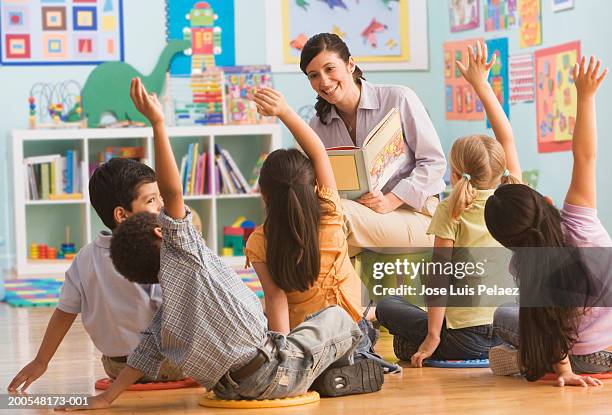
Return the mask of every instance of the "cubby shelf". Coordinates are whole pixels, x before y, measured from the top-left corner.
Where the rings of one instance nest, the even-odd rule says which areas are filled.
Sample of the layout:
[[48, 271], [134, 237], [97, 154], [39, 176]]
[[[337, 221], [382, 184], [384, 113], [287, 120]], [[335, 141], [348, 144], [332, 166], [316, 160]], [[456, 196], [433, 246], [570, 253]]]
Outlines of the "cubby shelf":
[[[71, 262], [66, 260], [29, 260], [28, 255], [29, 243], [47, 243], [57, 245], [63, 241], [63, 233], [58, 231], [60, 227], [70, 226], [72, 238], [76, 243], [78, 249], [93, 239], [104, 227], [90, 204], [87, 189], [89, 165], [97, 159], [96, 151], [102, 146], [140, 145], [144, 147], [147, 162], [153, 163], [153, 133], [151, 128], [128, 128], [124, 129], [75, 129], [15, 130], [11, 132], [12, 139], [16, 260], [16, 273], [20, 276], [54, 276], [65, 273]], [[199, 142], [208, 154], [214, 154], [215, 144], [225, 147], [232, 155], [241, 171], [248, 177], [261, 153], [268, 153], [281, 147], [281, 130], [279, 124], [263, 124], [259, 125], [170, 127], [168, 131], [179, 167], [187, 145], [192, 142]], [[64, 152], [68, 146], [79, 151], [79, 160], [83, 161], [83, 181], [83, 199], [46, 200], [26, 200], [24, 157]], [[203, 228], [203, 235], [209, 247], [219, 254], [222, 245], [223, 227], [231, 225], [237, 215], [244, 215], [254, 220], [259, 223], [264, 216], [260, 193], [238, 194], [217, 194], [213, 184], [212, 194], [185, 196], [186, 203], [201, 216]], [[244, 265], [244, 257], [222, 257], [233, 267]], [[214, 169], [210, 167], [207, 172], [212, 173]]]

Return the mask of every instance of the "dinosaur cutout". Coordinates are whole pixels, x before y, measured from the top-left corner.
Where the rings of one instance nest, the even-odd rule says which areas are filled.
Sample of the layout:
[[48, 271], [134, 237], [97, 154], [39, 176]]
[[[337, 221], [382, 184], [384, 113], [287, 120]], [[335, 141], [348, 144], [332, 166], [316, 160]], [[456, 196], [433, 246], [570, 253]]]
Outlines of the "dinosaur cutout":
[[377, 38], [376, 33], [379, 33], [387, 29], [387, 25], [377, 21], [374, 17], [367, 27], [362, 31], [361, 35], [364, 39], [364, 41], [367, 41], [372, 47], [377, 48]]
[[111, 113], [119, 121], [127, 119], [133, 121], [149, 122], [135, 108], [129, 97], [130, 80], [135, 77], [140, 77], [147, 90], [151, 93], [161, 94], [164, 85], [166, 72], [174, 55], [191, 47], [190, 42], [183, 40], [171, 40], [164, 48], [152, 72], [148, 75], [143, 75], [132, 66], [124, 62], [107, 62], [96, 67], [90, 74], [82, 90], [82, 100], [84, 113], [87, 118], [88, 128], [99, 126], [102, 113]]

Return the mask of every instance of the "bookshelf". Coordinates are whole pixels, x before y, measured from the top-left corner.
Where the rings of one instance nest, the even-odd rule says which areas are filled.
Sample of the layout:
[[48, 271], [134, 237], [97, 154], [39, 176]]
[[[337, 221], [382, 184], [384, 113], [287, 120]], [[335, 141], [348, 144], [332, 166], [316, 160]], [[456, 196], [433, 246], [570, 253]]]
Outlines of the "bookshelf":
[[[145, 162], [152, 165], [154, 159], [153, 150], [153, 134], [151, 128], [128, 128], [122, 129], [16, 130], [11, 131], [12, 145], [15, 228], [16, 272], [18, 276], [53, 276], [64, 273], [70, 265], [71, 260], [33, 260], [28, 257], [30, 243], [45, 243], [51, 246], [60, 246], [65, 240], [65, 230], [69, 226], [71, 239], [77, 250], [94, 239], [99, 231], [105, 228], [89, 202], [87, 184], [91, 168], [98, 163], [98, 153], [107, 146], [140, 146], [144, 148]], [[248, 178], [261, 153], [268, 153], [281, 147], [281, 130], [279, 124], [169, 127], [168, 132], [178, 166], [191, 143], [199, 143], [199, 149], [215, 155], [215, 144], [228, 151], [243, 174]], [[260, 195], [256, 193], [218, 194], [216, 179], [211, 181], [211, 187], [208, 194], [185, 196], [186, 203], [201, 216], [202, 232], [208, 246], [219, 254], [223, 245], [223, 227], [231, 225], [239, 215], [258, 223], [263, 221], [263, 207]], [[76, 150], [79, 164], [82, 197], [72, 199], [52, 200], [29, 200], [26, 181], [27, 169], [24, 159], [52, 154], [62, 154], [70, 150]], [[242, 266], [245, 260], [244, 256], [221, 257], [232, 266]], [[208, 163], [205, 174], [214, 175], [214, 164]]]

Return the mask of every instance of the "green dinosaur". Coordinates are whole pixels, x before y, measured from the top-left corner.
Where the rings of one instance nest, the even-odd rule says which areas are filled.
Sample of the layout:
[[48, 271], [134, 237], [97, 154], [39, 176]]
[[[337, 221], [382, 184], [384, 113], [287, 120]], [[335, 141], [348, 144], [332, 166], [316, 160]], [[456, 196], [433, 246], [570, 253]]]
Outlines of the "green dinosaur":
[[152, 72], [148, 75], [143, 75], [130, 65], [123, 62], [107, 62], [96, 67], [89, 76], [82, 90], [82, 96], [83, 112], [87, 118], [88, 127], [98, 127], [101, 115], [106, 112], [113, 114], [118, 121], [128, 119], [134, 121], [148, 122], [136, 109], [132, 103], [129, 94], [130, 83], [132, 78], [139, 76], [148, 91], [159, 95], [162, 91], [165, 80], [165, 76], [174, 55], [190, 47], [190, 42], [183, 40], [171, 40], [164, 48]]

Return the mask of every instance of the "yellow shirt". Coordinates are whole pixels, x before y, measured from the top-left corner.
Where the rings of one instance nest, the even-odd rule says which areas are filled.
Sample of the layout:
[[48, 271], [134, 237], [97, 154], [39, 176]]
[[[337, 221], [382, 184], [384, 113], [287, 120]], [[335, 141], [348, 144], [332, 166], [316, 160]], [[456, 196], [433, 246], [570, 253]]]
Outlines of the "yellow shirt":
[[[485, 224], [484, 212], [486, 200], [494, 193], [495, 189], [487, 190], [479, 190], [476, 198], [470, 207], [462, 212], [458, 219], [453, 219], [449, 211], [448, 204], [449, 199], [443, 200], [439, 205], [431, 221], [427, 233], [442, 238], [454, 241], [454, 247], [502, 247], [490, 234]], [[447, 307], [445, 316], [447, 328], [456, 329], [488, 324], [492, 324], [495, 307], [480, 307], [476, 305], [471, 307]], [[473, 287], [482, 282], [486, 275], [480, 276], [466, 276], [460, 283]], [[482, 298], [478, 296], [473, 296], [476, 303], [482, 303]], [[490, 264], [487, 264], [486, 271], [491, 271]]]
[[[357, 322], [361, 317], [361, 282], [350, 261], [347, 242], [343, 229], [343, 218], [340, 200], [337, 190], [322, 186], [318, 190], [318, 196], [332, 204], [321, 202], [325, 212], [320, 221], [319, 230], [320, 270], [318, 278], [313, 286], [305, 292], [294, 291], [286, 293], [288, 302], [290, 327], [292, 329], [305, 320], [306, 316], [316, 312], [330, 305], [340, 305]], [[266, 241], [263, 226], [259, 226], [250, 236], [246, 245], [245, 254], [251, 263], [266, 263]]]

